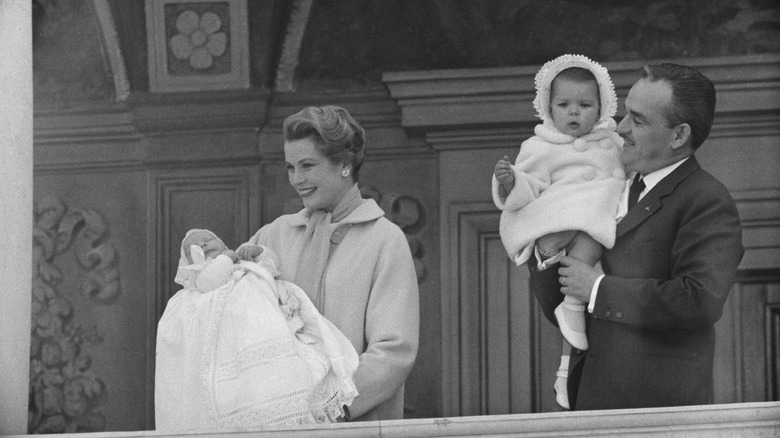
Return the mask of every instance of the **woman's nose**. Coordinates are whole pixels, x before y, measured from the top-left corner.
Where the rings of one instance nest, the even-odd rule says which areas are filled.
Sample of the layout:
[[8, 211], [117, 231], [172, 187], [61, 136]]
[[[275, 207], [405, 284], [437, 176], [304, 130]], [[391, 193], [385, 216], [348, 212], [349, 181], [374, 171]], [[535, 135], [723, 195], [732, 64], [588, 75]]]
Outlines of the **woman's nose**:
[[297, 185], [301, 180], [301, 174], [297, 170], [293, 170], [290, 174], [290, 181], [292, 185]]

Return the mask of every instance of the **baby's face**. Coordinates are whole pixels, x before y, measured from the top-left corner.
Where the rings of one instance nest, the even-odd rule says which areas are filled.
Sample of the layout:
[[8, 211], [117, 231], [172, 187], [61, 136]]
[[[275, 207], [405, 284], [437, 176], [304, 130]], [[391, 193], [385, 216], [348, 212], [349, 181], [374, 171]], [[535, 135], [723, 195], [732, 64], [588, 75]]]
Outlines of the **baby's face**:
[[212, 234], [204, 231], [198, 231], [188, 236], [183, 242], [185, 253], [190, 263], [193, 263], [190, 253], [190, 247], [193, 245], [201, 247], [207, 259], [216, 257], [224, 251], [228, 249], [223, 242]]
[[596, 81], [580, 82], [562, 78], [557, 78], [553, 81], [551, 97], [551, 114], [554, 125], [560, 132], [575, 137], [579, 137], [588, 133], [592, 130], [599, 118], [600, 109], [599, 102], [599, 90]]

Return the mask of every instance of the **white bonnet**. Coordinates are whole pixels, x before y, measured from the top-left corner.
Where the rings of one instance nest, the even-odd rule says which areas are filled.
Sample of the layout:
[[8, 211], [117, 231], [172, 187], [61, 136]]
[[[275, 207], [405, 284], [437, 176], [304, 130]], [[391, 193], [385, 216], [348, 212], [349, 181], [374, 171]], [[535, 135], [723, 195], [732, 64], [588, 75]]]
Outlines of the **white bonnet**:
[[[214, 233], [209, 230], [203, 229], [190, 229], [182, 240], [180, 251], [180, 256], [179, 267], [181, 268], [190, 264], [187, 259], [185, 250], [184, 243], [189, 236], [197, 232], [204, 232], [209, 234], [224, 245], [224, 242]], [[193, 260], [193, 264], [202, 264], [205, 260], [205, 254], [200, 246], [192, 245], [191, 248], [191, 256]]]
[[545, 121], [552, 120], [549, 112], [551, 84], [554, 78], [562, 71], [568, 68], [575, 67], [583, 68], [592, 72], [599, 86], [600, 98], [600, 116], [599, 123], [608, 118], [612, 118], [617, 112], [617, 98], [614, 86], [606, 68], [582, 55], [567, 54], [558, 57], [544, 64], [535, 77], [536, 96], [533, 104], [539, 118]]

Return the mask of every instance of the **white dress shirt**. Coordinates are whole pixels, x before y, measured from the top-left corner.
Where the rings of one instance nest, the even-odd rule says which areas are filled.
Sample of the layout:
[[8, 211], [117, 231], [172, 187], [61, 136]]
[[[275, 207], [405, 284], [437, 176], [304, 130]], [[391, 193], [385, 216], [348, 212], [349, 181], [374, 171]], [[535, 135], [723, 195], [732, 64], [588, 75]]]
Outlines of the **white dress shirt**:
[[[645, 188], [639, 195], [637, 202], [656, 185], [690, 157], [687, 157], [668, 166], [643, 176], [642, 179], [645, 184]], [[635, 174], [632, 174], [626, 183], [619, 205], [617, 219], [618, 223], [624, 217], [628, 209], [628, 193]], [[601, 274], [596, 280], [592, 288], [588, 305], [588, 312], [591, 313], [593, 312], [599, 285], [605, 274]]]

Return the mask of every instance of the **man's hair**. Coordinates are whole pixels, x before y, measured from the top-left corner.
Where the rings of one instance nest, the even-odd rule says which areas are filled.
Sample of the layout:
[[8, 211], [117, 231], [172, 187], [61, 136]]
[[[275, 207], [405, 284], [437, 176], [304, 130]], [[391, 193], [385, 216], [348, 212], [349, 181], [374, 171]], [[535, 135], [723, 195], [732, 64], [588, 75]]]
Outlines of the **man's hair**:
[[670, 128], [684, 123], [690, 124], [691, 129], [691, 146], [695, 152], [708, 136], [713, 122], [716, 103], [716, 91], [712, 81], [696, 70], [690, 67], [669, 63], [664, 63], [657, 65], [645, 65], [642, 70], [642, 77], [652, 82], [662, 80], [667, 82], [672, 88], [672, 104], [666, 116]]

